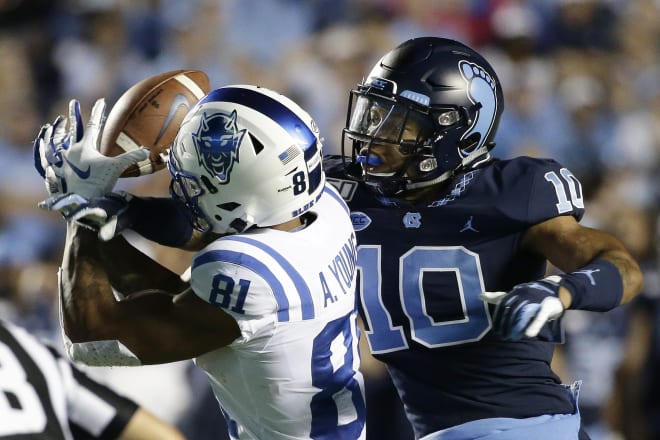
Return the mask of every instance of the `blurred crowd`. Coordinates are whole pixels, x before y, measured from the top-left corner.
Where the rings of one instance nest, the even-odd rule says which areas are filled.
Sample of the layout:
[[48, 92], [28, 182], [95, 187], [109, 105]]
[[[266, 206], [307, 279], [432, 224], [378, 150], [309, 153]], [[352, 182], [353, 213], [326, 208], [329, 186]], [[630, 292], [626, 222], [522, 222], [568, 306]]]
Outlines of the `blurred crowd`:
[[[659, 215], [660, 201], [660, 0], [648, 0], [166, 0], [0, 0], [0, 230], [0, 317], [12, 319], [40, 336], [61, 344], [57, 318], [56, 270], [60, 262], [64, 233], [64, 221], [35, 207], [47, 195], [43, 183], [33, 168], [32, 143], [41, 125], [66, 112], [69, 98], [79, 98], [86, 119], [96, 98], [105, 97], [109, 106], [132, 84], [152, 74], [183, 68], [201, 69], [210, 76], [212, 88], [239, 82], [270, 87], [295, 99], [315, 117], [323, 135], [325, 153], [339, 153], [349, 92], [381, 55], [407, 38], [429, 35], [459, 39], [486, 55], [498, 73], [505, 92], [505, 106], [494, 155], [503, 158], [519, 155], [553, 157], [569, 168], [582, 182], [587, 213], [583, 222], [617, 234], [638, 259], [646, 275], [644, 294], [631, 304], [606, 314], [568, 311], [565, 317], [566, 343], [558, 348], [556, 367], [565, 382], [582, 379], [581, 408], [593, 439], [660, 439], [660, 347]], [[199, 409], [214, 403], [205, 381], [186, 362], [156, 367], [97, 369], [91, 372], [183, 428], [193, 439], [222, 438], [222, 419]], [[369, 396], [369, 438], [411, 439], [382, 366], [365, 354], [363, 358]], [[139, 178], [121, 179], [120, 186], [142, 195], [164, 195], [167, 191], [167, 172]], [[180, 252], [148, 245], [131, 236], [136, 244], [174, 270], [184, 271], [186, 263]]]

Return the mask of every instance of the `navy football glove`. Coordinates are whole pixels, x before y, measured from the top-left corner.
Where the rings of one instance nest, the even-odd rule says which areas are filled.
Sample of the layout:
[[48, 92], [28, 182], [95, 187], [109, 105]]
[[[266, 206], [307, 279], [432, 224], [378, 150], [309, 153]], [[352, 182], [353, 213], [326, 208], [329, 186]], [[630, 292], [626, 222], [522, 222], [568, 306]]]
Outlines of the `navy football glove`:
[[[550, 321], [555, 321], [563, 315], [564, 308], [558, 296], [561, 278], [555, 275], [541, 280], [516, 285], [510, 292], [485, 292], [480, 295], [482, 299], [496, 306], [493, 316], [493, 330], [506, 340], [517, 340], [537, 337], [545, 325]], [[553, 335], [548, 340], [557, 341], [562, 340], [559, 326], [552, 329]]]

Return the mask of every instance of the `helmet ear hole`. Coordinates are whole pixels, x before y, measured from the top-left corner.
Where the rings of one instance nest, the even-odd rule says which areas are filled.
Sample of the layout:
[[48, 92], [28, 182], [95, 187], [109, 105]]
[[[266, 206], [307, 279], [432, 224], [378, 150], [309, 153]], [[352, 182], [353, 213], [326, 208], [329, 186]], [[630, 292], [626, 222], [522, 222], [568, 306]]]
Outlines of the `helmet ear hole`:
[[225, 203], [217, 205], [218, 207], [219, 208], [228, 211], [232, 211], [241, 206], [240, 203], [232, 202], [229, 202]]
[[235, 230], [239, 232], [243, 232], [246, 228], [248, 226], [246, 222], [240, 218], [236, 218], [231, 222], [229, 226]]
[[256, 155], [258, 155], [264, 148], [264, 146], [262, 142], [255, 136], [250, 132], [248, 132], [248, 134], [252, 143], [255, 154]]
[[481, 133], [474, 133], [459, 142], [459, 147], [463, 153], [471, 153], [476, 147], [481, 139]]
[[218, 192], [218, 190], [211, 182], [209, 178], [205, 175], [201, 175], [200, 179], [204, 185], [207, 190], [211, 193], [214, 194]]

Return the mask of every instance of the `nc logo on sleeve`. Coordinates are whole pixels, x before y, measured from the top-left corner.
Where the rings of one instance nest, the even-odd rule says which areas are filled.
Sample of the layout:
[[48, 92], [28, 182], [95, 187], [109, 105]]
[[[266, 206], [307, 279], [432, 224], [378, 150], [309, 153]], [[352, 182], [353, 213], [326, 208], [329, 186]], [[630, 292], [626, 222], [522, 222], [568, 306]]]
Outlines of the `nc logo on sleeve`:
[[403, 219], [403, 223], [406, 228], [417, 228], [421, 227], [421, 213], [417, 213], [407, 212]]

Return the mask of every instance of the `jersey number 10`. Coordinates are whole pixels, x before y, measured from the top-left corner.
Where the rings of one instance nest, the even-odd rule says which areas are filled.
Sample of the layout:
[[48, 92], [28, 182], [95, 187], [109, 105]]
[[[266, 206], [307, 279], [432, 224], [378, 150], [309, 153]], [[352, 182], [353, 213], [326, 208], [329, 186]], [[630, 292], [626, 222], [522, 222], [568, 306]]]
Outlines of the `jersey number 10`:
[[[584, 207], [581, 184], [574, 175], [566, 168], [561, 168], [560, 171], [561, 178], [553, 171], [548, 172], [544, 175], [545, 179], [553, 185], [555, 190], [558, 202], [556, 206], [559, 214], [561, 214], [572, 211], [573, 207], [583, 209]], [[568, 187], [568, 195], [567, 193], [565, 183]]]

